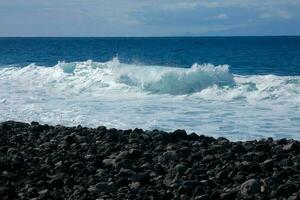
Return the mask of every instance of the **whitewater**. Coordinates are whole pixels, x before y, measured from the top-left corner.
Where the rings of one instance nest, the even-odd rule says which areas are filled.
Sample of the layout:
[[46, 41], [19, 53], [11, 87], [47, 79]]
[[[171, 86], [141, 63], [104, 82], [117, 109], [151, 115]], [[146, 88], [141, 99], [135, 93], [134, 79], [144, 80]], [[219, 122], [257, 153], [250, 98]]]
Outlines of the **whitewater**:
[[271, 137], [300, 139], [300, 76], [252, 75], [243, 75], [231, 74], [229, 65], [194, 64], [189, 68], [181, 68], [170, 66], [157, 66], [121, 63], [117, 57], [107, 62], [95, 62], [90, 60], [83, 62], [60, 62], [54, 66], [40, 66], [33, 64], [23, 67], [0, 67], [0, 121], [13, 120], [30, 122], [36, 121], [53, 125], [59, 124], [70, 126], [80, 125], [91, 127], [103, 125], [120, 129], [126, 129], [130, 128], [157, 129], [168, 131], [180, 129], [216, 137], [226, 137], [232, 140], [245, 140]]

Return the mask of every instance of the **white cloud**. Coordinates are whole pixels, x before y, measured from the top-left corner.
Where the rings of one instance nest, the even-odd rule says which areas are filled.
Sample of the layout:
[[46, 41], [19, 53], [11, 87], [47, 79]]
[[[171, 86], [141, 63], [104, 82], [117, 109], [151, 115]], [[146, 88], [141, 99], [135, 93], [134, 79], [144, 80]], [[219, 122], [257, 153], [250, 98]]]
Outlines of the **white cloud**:
[[219, 19], [228, 19], [228, 15], [223, 13], [218, 15], [217, 15], [212, 18]]
[[293, 14], [287, 11], [279, 11], [278, 14], [279, 17], [286, 20], [293, 18]]
[[268, 19], [272, 18], [277, 19], [281, 19], [288, 20], [293, 18], [294, 17], [293, 13], [287, 11], [279, 10], [280, 11], [275, 11], [271, 14], [272, 13], [261, 13], [259, 16], [259, 18], [264, 19]]
[[168, 10], [175, 10], [173, 11], [180, 10], [189, 10], [194, 9], [198, 6], [197, 2], [173, 2], [175, 3], [167, 4], [163, 4], [158, 7]]
[[268, 13], [261, 13], [259, 16], [259, 18], [264, 19], [272, 18], [273, 17], [272, 14]]
[[[230, 27], [230, 29], [242, 29], [232, 25], [239, 24], [246, 24], [250, 22], [257, 25], [264, 22], [269, 23], [275, 21], [280, 24], [293, 22], [299, 19], [300, 0], [84, 0], [8, 0], [10, 1], [0, 0], [0, 35], [22, 35], [27, 31], [28, 35], [86, 35], [87, 32], [91, 35], [127, 35], [144, 34], [151, 35], [155, 34], [160, 35], [164, 35], [176, 33], [178, 35], [185, 32], [205, 32], [207, 27], [212, 31], [221, 31]], [[199, 28], [199, 30], [193, 30], [193, 28]]]

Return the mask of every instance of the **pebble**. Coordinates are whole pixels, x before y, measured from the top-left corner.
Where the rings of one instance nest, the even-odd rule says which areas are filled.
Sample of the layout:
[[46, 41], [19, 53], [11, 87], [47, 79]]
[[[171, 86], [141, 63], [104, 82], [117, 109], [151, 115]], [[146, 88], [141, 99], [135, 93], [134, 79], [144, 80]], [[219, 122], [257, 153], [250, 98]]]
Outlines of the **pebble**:
[[0, 123], [0, 197], [5, 200], [16, 199], [78, 199], [83, 200], [106, 199], [163, 199], [167, 200], [176, 199], [186, 199], [209, 200], [220, 199], [224, 200], [245, 199], [278, 199], [295, 200], [300, 198], [300, 145], [299, 141], [286, 139], [274, 140], [270, 138], [258, 141], [233, 142], [221, 137], [217, 139], [193, 133], [188, 135], [185, 130], [178, 130], [169, 133], [157, 130], [147, 131], [140, 129], [127, 130], [109, 129], [103, 126], [96, 128], [54, 126], [42, 125], [37, 122], [27, 123], [10, 121]]
[[260, 192], [260, 186], [259, 182], [255, 179], [251, 179], [249, 180], [248, 180], [242, 184], [240, 189], [242, 196], [246, 197], [249, 196], [254, 195], [259, 192]]

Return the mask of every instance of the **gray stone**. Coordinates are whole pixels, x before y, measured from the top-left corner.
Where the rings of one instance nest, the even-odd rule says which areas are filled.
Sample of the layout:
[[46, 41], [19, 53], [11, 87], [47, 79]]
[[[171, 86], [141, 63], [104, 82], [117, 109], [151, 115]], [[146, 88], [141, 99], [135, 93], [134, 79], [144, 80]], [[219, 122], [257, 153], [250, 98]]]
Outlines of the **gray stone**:
[[95, 187], [98, 191], [102, 192], [106, 192], [107, 193], [112, 192], [116, 190], [116, 187], [114, 183], [100, 182], [96, 184]]
[[115, 167], [116, 164], [115, 159], [105, 159], [102, 161], [105, 166], [110, 166]]
[[283, 150], [288, 151], [299, 150], [299, 145], [300, 147], [299, 142], [293, 141], [291, 141], [291, 142], [283, 146]]
[[126, 178], [132, 177], [137, 174], [136, 173], [136, 172], [130, 169], [121, 168], [119, 172], [119, 176], [122, 177], [128, 177]]
[[241, 185], [240, 191], [242, 195], [242, 196], [246, 197], [250, 195], [253, 195], [259, 192], [260, 192], [260, 183], [255, 179], [251, 179], [249, 180], [248, 180]]
[[177, 161], [178, 160], [178, 156], [176, 151], [168, 151], [164, 153], [163, 154], [163, 158], [168, 161]]

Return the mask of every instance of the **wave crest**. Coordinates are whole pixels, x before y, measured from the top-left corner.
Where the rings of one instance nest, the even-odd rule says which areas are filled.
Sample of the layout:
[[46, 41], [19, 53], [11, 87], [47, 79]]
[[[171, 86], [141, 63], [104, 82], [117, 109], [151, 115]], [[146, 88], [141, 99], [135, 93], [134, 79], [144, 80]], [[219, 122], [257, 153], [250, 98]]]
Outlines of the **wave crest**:
[[154, 67], [150, 68], [146, 67], [147, 68], [126, 68], [123, 70], [121, 70], [118, 81], [133, 86], [138, 87], [145, 91], [149, 91], [153, 93], [166, 93], [175, 95], [195, 93], [214, 85], [221, 87], [226, 86], [233, 86], [235, 83], [232, 75], [229, 71], [227, 65], [218, 66], [214, 66], [210, 64], [200, 65], [195, 63], [192, 67], [187, 69], [181, 68]]
[[223, 65], [215, 66], [211, 64], [195, 64], [189, 68], [181, 68], [161, 66], [146, 66], [131, 64], [120, 63], [117, 57], [107, 62], [94, 62], [90, 60], [83, 62], [74, 62], [68, 63], [64, 62], [60, 62], [53, 67], [38, 66], [33, 64], [23, 68], [10, 67], [0, 69], [0, 79], [5, 82], [9, 82], [9, 84], [22, 85], [25, 83], [29, 89], [41, 89], [53, 92], [57, 92], [61, 91], [66, 93], [94, 95], [103, 94], [115, 94], [133, 92], [140, 92], [156, 94], [168, 94], [175, 95], [194, 94], [201, 98], [208, 99], [221, 99], [228, 100], [245, 98], [258, 100], [277, 99], [286, 99], [284, 100], [298, 99], [300, 92], [300, 77], [284, 77], [272, 75], [260, 75], [244, 76], [234, 75], [230, 73], [228, 65]]
[[110, 61], [102, 63], [89, 60], [85, 62], [70, 62], [72, 63], [59, 62], [55, 67], [47, 67], [37, 66], [33, 64], [23, 68], [13, 68], [0, 71], [0, 76], [9, 76], [20, 79], [29, 79], [25, 82], [30, 82], [34, 85], [38, 85], [59, 88], [66, 90], [72, 90], [76, 89], [81, 92], [88, 90], [92, 90], [96, 92], [103, 88], [116, 89], [129, 89], [153, 93], [178, 95], [195, 93], [211, 86], [216, 86], [220, 87], [227, 86], [233, 86], [235, 83], [232, 75], [229, 71], [229, 65], [215, 66], [211, 64], [205, 64], [203, 65], [195, 64], [190, 68], [163, 67], [161, 66], [145, 66], [120, 63], [117, 57]]

